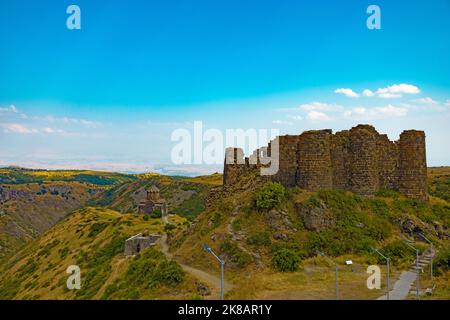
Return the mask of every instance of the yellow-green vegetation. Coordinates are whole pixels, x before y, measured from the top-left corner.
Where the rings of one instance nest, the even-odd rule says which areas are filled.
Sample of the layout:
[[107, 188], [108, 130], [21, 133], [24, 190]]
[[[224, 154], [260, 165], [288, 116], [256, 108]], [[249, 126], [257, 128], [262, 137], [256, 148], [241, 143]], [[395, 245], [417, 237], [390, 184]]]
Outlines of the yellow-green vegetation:
[[211, 188], [214, 184], [211, 182], [204, 184], [198, 181], [215, 181], [216, 177], [209, 179], [205, 177], [193, 178], [189, 178], [171, 177], [154, 174], [146, 174], [141, 176], [139, 180], [128, 183], [118, 185], [108, 190], [98, 198], [95, 199], [89, 204], [97, 206], [105, 206], [123, 213], [137, 213], [139, 201], [145, 199], [146, 195], [146, 189], [155, 184], [160, 190], [161, 195], [167, 202], [170, 213], [180, 215], [192, 220], [205, 209], [205, 198]]
[[[202, 243], [208, 243], [226, 262], [225, 280], [233, 285], [226, 298], [251, 299], [334, 299], [334, 266], [317, 254], [320, 250], [338, 263], [341, 299], [374, 299], [384, 294], [384, 280], [381, 290], [369, 290], [366, 286], [368, 264], [379, 264], [385, 277], [384, 261], [372, 251], [375, 246], [391, 258], [392, 283], [415, 260], [414, 252], [403, 243], [402, 236], [412, 239], [417, 231], [425, 233], [432, 241], [438, 252], [435, 262], [435, 295], [426, 298], [446, 299], [450, 298], [448, 235], [450, 224], [450, 209], [447, 180], [450, 175], [449, 168], [431, 168], [429, 172], [430, 201], [426, 203], [411, 200], [392, 190], [381, 190], [372, 198], [361, 197], [349, 192], [334, 190], [310, 192], [296, 188], [285, 188], [278, 184], [265, 181], [252, 172], [242, 176], [238, 185], [221, 189], [222, 176], [218, 174], [193, 178], [171, 177], [154, 174], [136, 175], [137, 179], [123, 182], [110, 187], [101, 186], [106, 191], [88, 201], [92, 207], [77, 211], [0, 265], [0, 298], [13, 299], [198, 299], [197, 282], [217, 279], [220, 272], [216, 259], [202, 250]], [[142, 231], [152, 233], [167, 233], [169, 248], [164, 245], [162, 253], [153, 247], [132, 258], [124, 258], [123, 253], [124, 239]], [[170, 217], [168, 223], [163, 224], [158, 211], [153, 215], [137, 215], [137, 205], [145, 196], [145, 189], [156, 184], [169, 205]], [[65, 290], [66, 267], [72, 264], [80, 265], [82, 272], [82, 290], [76, 291]], [[416, 237], [416, 244], [422, 252], [428, 248], [428, 244]], [[429, 286], [428, 279], [423, 277], [423, 286]], [[353, 260], [353, 265], [346, 265], [345, 260]], [[6, 216], [0, 210], [0, 221]]]
[[54, 181], [62, 181], [86, 183], [96, 185], [109, 186], [138, 179], [136, 175], [129, 175], [117, 173], [86, 170], [51, 170], [29, 169], [17, 167], [8, 167], [6, 168], [0, 168], [0, 184], [12, 184], [35, 183], [40, 183]]
[[[420, 231], [428, 235], [438, 250], [442, 250], [448, 241], [439, 226], [445, 230], [449, 228], [450, 206], [445, 200], [433, 197], [428, 204], [411, 200], [394, 191], [382, 190], [375, 197], [369, 198], [338, 190], [324, 190], [316, 192], [309, 192], [296, 188], [282, 190], [278, 184], [261, 181], [250, 175], [243, 177], [239, 184], [223, 191], [214, 203], [198, 216], [195, 225], [186, 232], [175, 234], [172, 243], [174, 254], [186, 264], [205, 270], [213, 270], [218, 274], [218, 267], [210, 255], [202, 252], [201, 243], [207, 243], [226, 260], [226, 277], [236, 286], [228, 294], [228, 298], [278, 298], [282, 299], [297, 298], [333, 298], [334, 273], [324, 260], [317, 259], [317, 252], [324, 252], [340, 264], [343, 298], [369, 299], [381, 296], [385, 293], [379, 290], [372, 291], [366, 288], [367, 275], [366, 270], [367, 266], [375, 263], [383, 266], [385, 262], [373, 252], [376, 247], [392, 257], [391, 272], [397, 276], [401, 270], [408, 269], [415, 257], [414, 252], [401, 241], [402, 236], [413, 237], [415, 232]], [[301, 214], [302, 210], [318, 216], [319, 223], [323, 219], [334, 222], [316, 229], [307, 229]], [[428, 248], [428, 244], [416, 238], [417, 246], [423, 251]], [[345, 258], [349, 257], [358, 262], [351, 267], [344, 265]]]
[[432, 168], [428, 168], [428, 179], [429, 191], [432, 196], [438, 197], [447, 201], [450, 201], [450, 167], [434, 167]]
[[32, 183], [13, 185], [0, 185], [0, 258], [15, 251], [25, 243], [36, 237], [73, 211], [81, 208], [94, 196], [99, 192], [103, 191], [102, 187], [97, 187], [83, 183], [77, 182], [53, 181], [55, 182]]
[[[134, 215], [124, 215], [112, 210], [101, 208], [86, 208], [76, 212], [20, 251], [2, 265], [0, 275], [0, 299], [89, 299], [112, 298], [119, 299], [151, 297], [168, 294], [167, 298], [190, 298], [194, 293], [192, 279], [180, 272], [178, 265], [167, 261], [154, 249], [134, 258], [128, 258], [123, 255], [124, 240], [137, 233], [161, 233], [163, 228], [161, 219], [144, 220], [142, 216]], [[66, 286], [67, 277], [66, 270], [69, 265], [78, 265], [81, 269], [81, 290], [68, 290]], [[134, 268], [143, 268], [142, 264], [152, 260], [154, 264], [141, 279]], [[127, 281], [131, 279], [136, 282], [144, 280], [137, 291], [131, 286], [121, 286], [121, 281]], [[172, 225], [183, 225], [183, 218], [171, 216]], [[121, 288], [111, 296], [111, 291], [105, 291], [109, 286], [114, 284]], [[156, 271], [161, 277], [152, 278]]]

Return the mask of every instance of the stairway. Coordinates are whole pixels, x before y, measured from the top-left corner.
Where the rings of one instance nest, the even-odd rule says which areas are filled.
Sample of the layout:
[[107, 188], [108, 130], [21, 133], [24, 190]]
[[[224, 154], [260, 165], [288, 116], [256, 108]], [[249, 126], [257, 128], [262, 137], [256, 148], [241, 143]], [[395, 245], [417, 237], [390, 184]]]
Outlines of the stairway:
[[[417, 284], [418, 273], [419, 271], [421, 279], [424, 275], [427, 279], [428, 277], [429, 276], [425, 274], [425, 270], [430, 264], [432, 260], [435, 255], [435, 251], [430, 248], [429, 248], [420, 255], [418, 263], [417, 264], [417, 259], [414, 261], [410, 268], [409, 272], [413, 272], [416, 274], [415, 279], [415, 289], [410, 291], [410, 294], [415, 295], [417, 294], [417, 288], [418, 282]], [[419, 295], [423, 295], [424, 293], [424, 288], [420, 286], [419, 291]], [[419, 283], [420, 285], [420, 280]]]
[[[415, 260], [408, 271], [403, 271], [400, 276], [399, 280], [395, 282], [393, 288], [389, 291], [390, 300], [404, 300], [408, 298], [408, 294], [416, 295], [417, 287], [417, 278], [418, 274], [417, 270], [419, 269], [421, 278], [429, 278], [424, 272], [426, 268], [430, 263], [435, 254], [434, 250], [427, 249], [419, 258], [418, 268]], [[384, 295], [380, 297], [379, 296], [378, 300], [386, 300], [388, 296]], [[419, 291], [419, 295], [423, 295], [425, 291], [422, 287]]]

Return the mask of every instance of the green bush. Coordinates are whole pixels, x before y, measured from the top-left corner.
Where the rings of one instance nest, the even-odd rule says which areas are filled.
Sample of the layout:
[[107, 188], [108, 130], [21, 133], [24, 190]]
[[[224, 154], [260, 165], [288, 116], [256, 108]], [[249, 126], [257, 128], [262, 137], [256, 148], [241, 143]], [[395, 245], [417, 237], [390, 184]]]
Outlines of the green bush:
[[260, 209], [270, 209], [274, 208], [279, 207], [285, 198], [285, 188], [281, 184], [274, 182], [269, 181], [264, 184], [256, 193], [256, 207]]
[[356, 195], [347, 192], [336, 190], [322, 190], [305, 202], [307, 206], [318, 207], [325, 205], [328, 210], [336, 217], [336, 225], [320, 232], [312, 232], [308, 233], [306, 242], [304, 246], [309, 256], [315, 256], [317, 251], [324, 251], [334, 256], [353, 253], [358, 254], [371, 252], [371, 248], [377, 245], [377, 242], [387, 239], [391, 235], [392, 227], [388, 220], [389, 211], [384, 202], [380, 199], [366, 199]]
[[[414, 261], [415, 257], [414, 251], [401, 241], [397, 240], [388, 244], [381, 249], [382, 253], [386, 256], [390, 257], [390, 259], [394, 265], [397, 265], [406, 262], [410, 262]], [[379, 262], [384, 261], [380, 256]]]
[[250, 255], [240, 249], [236, 243], [232, 241], [228, 236], [221, 244], [220, 247], [221, 252], [226, 254], [232, 262], [236, 264], [239, 267], [243, 267], [247, 265], [251, 262], [252, 259]]
[[151, 218], [161, 218], [162, 216], [162, 211], [160, 210], [155, 210], [151, 212], [150, 215]]
[[298, 254], [294, 251], [286, 248], [282, 248], [282, 249], [277, 250], [274, 254], [272, 258], [272, 264], [275, 269], [282, 272], [292, 272], [297, 270], [300, 262], [301, 260]]
[[103, 223], [94, 223], [90, 228], [89, 232], [88, 237], [94, 237], [96, 236], [104, 230], [108, 225], [109, 224], [105, 222]]
[[135, 258], [130, 264], [125, 274], [108, 286], [103, 297], [105, 299], [140, 299], [142, 295], [154, 292], [158, 287], [165, 286], [174, 287], [182, 283], [185, 278], [185, 274], [181, 267], [174, 261], [170, 261], [159, 251], [154, 248], [148, 248], [135, 257]]
[[176, 227], [176, 226], [172, 224], [168, 223], [164, 225], [164, 230], [166, 233], [171, 231], [177, 228]]
[[269, 232], [265, 231], [263, 232], [257, 232], [250, 234], [247, 240], [247, 243], [251, 245], [260, 246], [269, 246], [271, 245], [271, 241]]
[[434, 258], [433, 265], [434, 266], [433, 273], [434, 275], [439, 276], [445, 273], [450, 270], [450, 245], [441, 248], [438, 253], [436, 257]]

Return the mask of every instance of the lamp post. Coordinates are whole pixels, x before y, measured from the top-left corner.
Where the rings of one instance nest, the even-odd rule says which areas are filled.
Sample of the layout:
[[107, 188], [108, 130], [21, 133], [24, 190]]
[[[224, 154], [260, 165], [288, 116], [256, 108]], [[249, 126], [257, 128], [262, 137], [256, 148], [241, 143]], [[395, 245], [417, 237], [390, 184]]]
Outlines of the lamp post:
[[339, 292], [338, 275], [338, 270], [339, 272], [338, 266], [333, 260], [329, 258], [322, 252], [318, 251], [319, 256], [320, 255], [330, 262], [335, 265], [335, 284], [336, 300], [339, 300]]
[[389, 300], [390, 282], [390, 258], [383, 255], [380, 251], [375, 248], [373, 248], [373, 250], [386, 260], [387, 274], [387, 300]]
[[433, 250], [434, 252], [433, 244], [430, 240], [425, 237], [422, 233], [418, 233], [420, 237], [421, 237], [427, 242], [430, 244], [430, 252], [431, 256], [430, 265], [430, 277], [432, 283], [433, 281]]
[[416, 248], [410, 244], [408, 242], [404, 241], [405, 244], [416, 252], [416, 265], [417, 277], [416, 294], [417, 299], [419, 299], [420, 283], [420, 275], [419, 258], [419, 249]]
[[203, 250], [210, 253], [219, 261], [221, 268], [221, 300], [224, 300], [224, 266], [225, 262], [217, 256], [211, 248], [206, 244], [203, 245]]

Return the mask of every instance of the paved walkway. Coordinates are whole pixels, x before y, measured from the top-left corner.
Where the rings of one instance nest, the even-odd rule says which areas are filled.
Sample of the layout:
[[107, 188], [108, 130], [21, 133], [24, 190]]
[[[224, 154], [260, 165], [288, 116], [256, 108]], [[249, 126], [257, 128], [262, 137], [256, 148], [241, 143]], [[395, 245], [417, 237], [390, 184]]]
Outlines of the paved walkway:
[[[416, 279], [418, 273], [409, 271], [405, 271], [401, 273], [399, 280], [396, 281], [392, 290], [390, 290], [389, 295], [390, 300], [403, 300], [407, 298], [412, 287]], [[376, 300], [386, 300], [386, 295], [384, 295], [380, 297]]]
[[[205, 282], [210, 287], [211, 291], [211, 295], [205, 298], [208, 299], [216, 300], [220, 299], [220, 289], [221, 279], [217, 276], [196, 268], [187, 265], [182, 263], [173, 256], [169, 251], [169, 247], [167, 241], [167, 234], [163, 234], [159, 241], [159, 243], [161, 250], [166, 256], [168, 258], [177, 262], [181, 266], [183, 270], [191, 274], [196, 278], [201, 281]], [[234, 287], [233, 285], [225, 280], [224, 283], [224, 292], [226, 293]], [[163, 221], [166, 225], [169, 221], [168, 216], [163, 216]]]

